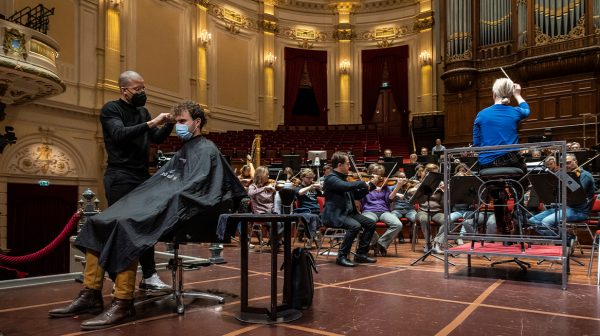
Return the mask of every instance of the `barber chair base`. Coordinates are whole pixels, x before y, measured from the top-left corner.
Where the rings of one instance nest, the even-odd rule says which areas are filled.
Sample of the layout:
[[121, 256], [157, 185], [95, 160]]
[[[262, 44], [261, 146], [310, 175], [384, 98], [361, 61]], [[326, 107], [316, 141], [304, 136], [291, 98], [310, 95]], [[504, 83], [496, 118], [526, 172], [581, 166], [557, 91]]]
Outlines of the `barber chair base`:
[[278, 311], [277, 314], [276, 319], [273, 320], [268, 313], [258, 313], [240, 312], [236, 313], [235, 317], [240, 321], [249, 323], [266, 324], [270, 324], [285, 323], [294, 321], [298, 319], [302, 316], [302, 312], [296, 309], [291, 308], [286, 310]]
[[[148, 295], [135, 304], [143, 304], [149, 302], [161, 300], [170, 295], [176, 304], [176, 312], [179, 314], [184, 314], [185, 310], [185, 306], [183, 302], [183, 298], [199, 298], [218, 301], [216, 303], [223, 304], [226, 300], [221, 296], [192, 289], [186, 290], [183, 289], [183, 269], [186, 268], [196, 269], [202, 266], [207, 266], [211, 264], [210, 262], [203, 263], [197, 262], [193, 262], [184, 264], [182, 260], [178, 255], [178, 247], [174, 254], [174, 258], [169, 261], [169, 267], [172, 272], [173, 284], [171, 290], [155, 291], [148, 291]], [[156, 293], [157, 295], [152, 295]]]

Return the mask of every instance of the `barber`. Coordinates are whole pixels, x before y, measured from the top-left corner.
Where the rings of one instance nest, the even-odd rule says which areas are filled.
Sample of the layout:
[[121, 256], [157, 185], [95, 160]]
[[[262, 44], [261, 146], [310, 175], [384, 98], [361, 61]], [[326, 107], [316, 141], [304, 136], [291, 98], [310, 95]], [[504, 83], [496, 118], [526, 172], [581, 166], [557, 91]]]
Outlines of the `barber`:
[[[105, 148], [108, 156], [107, 161], [107, 167], [104, 177], [104, 187], [109, 207], [150, 177], [148, 170], [148, 160], [150, 143], [159, 144], [165, 141], [173, 129], [173, 121], [169, 113], [160, 113], [156, 118], [151, 118], [149, 111], [144, 107], [147, 100], [145, 90], [144, 79], [136, 71], [125, 71], [119, 77], [118, 82], [121, 96], [118, 100], [110, 101], [102, 107], [100, 116], [103, 132]], [[142, 268], [143, 278], [140, 283], [140, 289], [159, 290], [170, 288], [158, 276], [154, 259], [154, 248], [152, 247], [141, 256], [139, 261]]]

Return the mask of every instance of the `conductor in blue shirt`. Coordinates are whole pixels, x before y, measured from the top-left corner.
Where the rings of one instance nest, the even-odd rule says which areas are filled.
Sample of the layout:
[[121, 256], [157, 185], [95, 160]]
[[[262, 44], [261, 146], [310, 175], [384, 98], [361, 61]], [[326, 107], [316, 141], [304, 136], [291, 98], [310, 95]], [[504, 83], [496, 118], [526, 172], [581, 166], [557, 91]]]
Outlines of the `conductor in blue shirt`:
[[[521, 95], [521, 86], [506, 78], [501, 78], [496, 80], [492, 88], [494, 104], [480, 111], [475, 118], [473, 129], [473, 143], [475, 147], [519, 144], [518, 129], [519, 123], [530, 115], [530, 108]], [[516, 167], [521, 169], [523, 173], [527, 172], [525, 161], [518, 151], [496, 150], [481, 152], [478, 158], [480, 169], [495, 167]], [[499, 224], [498, 228], [504, 233], [510, 233], [503, 220], [505, 207], [495, 206], [495, 214]], [[504, 202], [498, 195], [493, 195], [495, 204], [500, 204]], [[517, 107], [509, 105], [513, 96], [518, 103]]]

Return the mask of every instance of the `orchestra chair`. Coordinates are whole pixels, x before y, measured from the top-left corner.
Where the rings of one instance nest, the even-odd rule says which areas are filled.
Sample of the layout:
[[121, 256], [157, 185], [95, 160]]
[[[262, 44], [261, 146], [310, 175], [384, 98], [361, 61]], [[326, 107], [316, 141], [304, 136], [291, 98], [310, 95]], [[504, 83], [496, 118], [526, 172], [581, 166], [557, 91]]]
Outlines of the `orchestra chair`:
[[[199, 291], [192, 289], [184, 289], [183, 269], [198, 269], [201, 267], [210, 266], [211, 262], [207, 259], [194, 258], [189, 261], [184, 261], [180, 254], [179, 250], [181, 245], [204, 243], [219, 243], [224, 242], [218, 240], [216, 233], [217, 226], [220, 214], [231, 213], [234, 208], [234, 202], [230, 200], [221, 203], [208, 210], [193, 217], [189, 220], [178, 225], [175, 229], [161, 237], [158, 241], [168, 244], [172, 250], [173, 256], [168, 263], [168, 267], [171, 271], [172, 279], [172, 286], [170, 290], [157, 292], [147, 293], [146, 298], [141, 300], [137, 304], [160, 300], [170, 295], [175, 302], [177, 314], [183, 314], [185, 310], [183, 298], [188, 297], [214, 300], [220, 304], [224, 303], [224, 298], [214, 294]], [[225, 237], [230, 237], [235, 234], [237, 224], [228, 229]], [[159, 293], [161, 295], [153, 295]]]
[[[588, 219], [581, 221], [570, 221], [566, 223], [568, 231], [572, 233], [576, 237], [577, 237], [577, 232], [582, 231], [587, 232], [592, 240], [595, 238], [592, 227], [593, 228], [597, 227], [600, 216], [600, 200], [598, 197], [597, 193], [594, 197], [594, 201], [590, 203], [590, 208], [588, 212]], [[582, 247], [577, 238], [576, 238], [576, 243], [579, 247], [580, 253], [584, 255]]]
[[[596, 250], [600, 248], [600, 230], [596, 230], [593, 240], [592, 247], [589, 264], [588, 265], [588, 277], [590, 277], [592, 273], [593, 269], [593, 261]], [[597, 268], [597, 272], [596, 285], [600, 285], [600, 249], [598, 252]]]

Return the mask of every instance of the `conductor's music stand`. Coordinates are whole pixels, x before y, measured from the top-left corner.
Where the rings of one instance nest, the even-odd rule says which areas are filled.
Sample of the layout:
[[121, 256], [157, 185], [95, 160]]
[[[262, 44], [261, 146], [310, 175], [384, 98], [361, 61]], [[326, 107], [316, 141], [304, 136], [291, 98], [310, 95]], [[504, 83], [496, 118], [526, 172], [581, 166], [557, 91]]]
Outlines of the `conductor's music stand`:
[[[443, 179], [443, 175], [441, 173], [429, 172], [425, 177], [414, 194], [409, 201], [412, 204], [418, 204], [427, 202], [427, 223], [421, 223], [421, 225], [430, 225], [432, 217], [430, 210], [430, 198]], [[434, 254], [431, 242], [431, 230], [429, 230], [429, 234], [426, 240], [427, 251], [417, 259], [411, 263], [411, 267], [418, 262], [423, 261], [429, 256], [431, 256], [439, 260], [444, 261], [444, 259]]]

